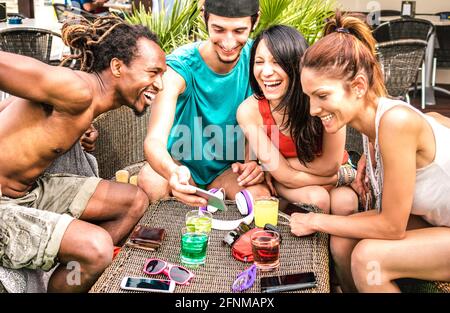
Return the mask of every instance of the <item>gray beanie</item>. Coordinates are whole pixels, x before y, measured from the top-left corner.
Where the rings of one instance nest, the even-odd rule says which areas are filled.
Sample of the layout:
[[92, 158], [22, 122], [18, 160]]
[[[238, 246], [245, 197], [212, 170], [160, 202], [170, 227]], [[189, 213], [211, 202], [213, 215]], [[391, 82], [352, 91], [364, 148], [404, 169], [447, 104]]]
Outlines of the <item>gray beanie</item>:
[[206, 0], [204, 6], [205, 4], [205, 11], [209, 13], [224, 17], [242, 17], [251, 16], [259, 12], [259, 0]]

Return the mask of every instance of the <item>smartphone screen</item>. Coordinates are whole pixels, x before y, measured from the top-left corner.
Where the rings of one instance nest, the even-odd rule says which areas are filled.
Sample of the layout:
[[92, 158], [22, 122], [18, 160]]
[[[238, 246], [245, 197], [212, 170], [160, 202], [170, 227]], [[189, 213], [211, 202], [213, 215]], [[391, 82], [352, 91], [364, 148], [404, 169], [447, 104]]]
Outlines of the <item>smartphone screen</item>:
[[306, 272], [304, 273], [300, 273], [287, 275], [266, 277], [261, 277], [261, 292], [273, 292], [295, 290], [316, 287], [317, 284], [314, 272]]
[[170, 280], [154, 279], [149, 278], [131, 277], [125, 277], [122, 282], [121, 286], [123, 289], [138, 290], [142, 291], [165, 292], [173, 292], [174, 288], [174, 284]]
[[195, 187], [196, 191], [196, 195], [208, 200], [208, 205], [210, 205], [220, 210], [221, 211], [226, 211], [227, 208], [224, 201], [220, 198], [213, 194], [208, 191]]

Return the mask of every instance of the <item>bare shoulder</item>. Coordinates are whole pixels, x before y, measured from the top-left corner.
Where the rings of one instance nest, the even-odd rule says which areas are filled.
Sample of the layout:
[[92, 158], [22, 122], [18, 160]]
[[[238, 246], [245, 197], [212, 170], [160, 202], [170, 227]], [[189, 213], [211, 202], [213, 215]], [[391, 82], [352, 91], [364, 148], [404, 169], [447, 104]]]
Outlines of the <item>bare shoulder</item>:
[[64, 109], [75, 110], [75, 111], [82, 110], [90, 106], [93, 100], [95, 92], [95, 84], [96, 84], [94, 75], [86, 72], [72, 70], [67, 68], [58, 67], [59, 75], [66, 84], [60, 84], [58, 90], [54, 91], [61, 95], [66, 95], [62, 97], [55, 96], [54, 101], [61, 101], [64, 103], [56, 103], [55, 106], [60, 107]]
[[422, 116], [411, 108], [402, 105], [400, 106], [396, 106], [390, 109], [384, 113], [380, 120], [379, 131], [380, 133], [385, 132], [392, 134], [402, 132], [407, 132], [410, 134], [414, 134], [418, 132], [422, 127], [425, 120]]
[[163, 77], [165, 86], [163, 92], [166, 91], [167, 92], [173, 93], [180, 94], [184, 92], [186, 88], [186, 83], [183, 77], [179, 74], [173, 69], [169, 66], [167, 66], [167, 71], [165, 72]]
[[258, 123], [259, 120], [260, 122], [260, 117], [258, 105], [258, 100], [253, 96], [255, 95], [251, 95], [240, 104], [237, 111], [237, 119], [240, 124], [243, 123], [248, 124], [253, 123], [251, 124]]

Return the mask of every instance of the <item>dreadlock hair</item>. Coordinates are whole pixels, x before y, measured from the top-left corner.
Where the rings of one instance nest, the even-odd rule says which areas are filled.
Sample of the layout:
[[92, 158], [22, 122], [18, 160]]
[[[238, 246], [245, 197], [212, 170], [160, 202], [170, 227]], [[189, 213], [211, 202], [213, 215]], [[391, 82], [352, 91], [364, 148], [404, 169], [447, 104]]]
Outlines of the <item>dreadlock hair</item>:
[[73, 54], [66, 57], [60, 65], [63, 65], [71, 60], [79, 60], [81, 64], [79, 70], [87, 72], [100, 72], [108, 68], [112, 59], [117, 57], [128, 66], [137, 53], [137, 41], [141, 38], [146, 38], [158, 44], [157, 36], [142, 25], [130, 25], [117, 16], [100, 17], [91, 22], [81, 16], [68, 21], [63, 25], [62, 32], [62, 38], [65, 44], [72, 48], [78, 54]]
[[279, 130], [290, 129], [290, 134], [296, 145], [297, 157], [304, 165], [314, 160], [315, 157], [321, 153], [322, 149], [323, 126], [319, 118], [311, 116], [309, 112], [310, 107], [308, 98], [303, 92], [300, 79], [300, 61], [308, 45], [304, 37], [294, 28], [282, 25], [275, 25], [263, 31], [256, 37], [251, 49], [250, 58], [250, 83], [256, 99], [264, 99], [264, 94], [259, 85], [254, 74], [256, 51], [259, 44], [263, 40], [274, 59], [287, 75], [289, 80], [287, 90], [280, 102], [273, 110], [284, 113], [282, 122]]

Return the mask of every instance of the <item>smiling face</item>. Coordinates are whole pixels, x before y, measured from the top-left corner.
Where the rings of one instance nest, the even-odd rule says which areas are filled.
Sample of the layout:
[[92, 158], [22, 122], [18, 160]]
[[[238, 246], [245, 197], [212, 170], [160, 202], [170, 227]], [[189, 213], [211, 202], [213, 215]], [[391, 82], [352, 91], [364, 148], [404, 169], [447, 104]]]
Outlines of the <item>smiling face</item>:
[[222, 63], [229, 64], [235, 63], [239, 58], [242, 49], [249, 37], [252, 25], [251, 21], [251, 17], [233, 18], [217, 16], [213, 14], [209, 14], [208, 23], [209, 41], [211, 42], [218, 61]]
[[303, 87], [303, 91], [310, 97], [310, 114], [320, 118], [326, 132], [331, 133], [335, 133], [352, 119], [356, 106], [357, 99], [354, 93], [341, 80], [331, 79], [310, 68], [303, 68], [301, 75], [301, 82]]
[[158, 92], [163, 89], [162, 75], [166, 70], [166, 64], [165, 55], [161, 48], [154, 42], [145, 38], [140, 38], [137, 43], [138, 50], [135, 56], [129, 65], [121, 64], [120, 75], [120, 97], [123, 103], [138, 113], [144, 112], [147, 106], [151, 105]]
[[255, 55], [255, 60], [253, 69], [253, 73], [264, 96], [270, 102], [272, 106], [278, 105], [286, 93], [289, 83], [289, 78], [286, 72], [285, 72], [274, 58], [267, 46], [265, 40], [261, 40], [257, 47]]

